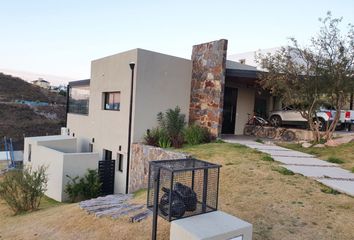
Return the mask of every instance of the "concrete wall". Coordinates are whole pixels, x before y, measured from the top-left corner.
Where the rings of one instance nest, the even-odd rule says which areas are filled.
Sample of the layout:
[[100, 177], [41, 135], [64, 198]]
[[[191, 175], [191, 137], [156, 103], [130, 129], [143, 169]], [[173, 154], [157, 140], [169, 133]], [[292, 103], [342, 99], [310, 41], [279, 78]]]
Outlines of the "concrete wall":
[[141, 144], [132, 144], [132, 155], [130, 168], [130, 172], [129, 191], [134, 192], [140, 189], [147, 188], [148, 180], [149, 162], [155, 160], [182, 159], [190, 158], [190, 155], [183, 153], [170, 151], [165, 149], [160, 148]]
[[238, 135], [242, 135], [244, 127], [248, 120], [248, 113], [252, 115], [254, 110], [255, 96], [255, 92], [256, 90], [252, 88], [240, 87], [238, 89], [237, 107], [236, 110], [236, 115], [235, 134]]
[[61, 140], [49, 140], [37, 141], [38, 145], [44, 146], [61, 152], [68, 153], [77, 152], [76, 145], [77, 138], [72, 138], [70, 139], [65, 139], [64, 141], [60, 139]]
[[[4, 161], [5, 160], [10, 159], [10, 151], [1, 151], [0, 154], [0, 161]], [[14, 151], [14, 157], [15, 161], [23, 161], [23, 156], [24, 152], [22, 151]]]
[[63, 154], [63, 168], [62, 187], [63, 185], [62, 192], [62, 200], [67, 200], [67, 195], [64, 191], [65, 187], [69, 180], [66, 176], [68, 175], [71, 177], [81, 176], [80, 177], [84, 176], [88, 169], [92, 169], [93, 170], [98, 169], [99, 154], [97, 153], [67, 153]]
[[[76, 139], [64, 137], [66, 136], [51, 136], [51, 139], [45, 136], [43, 137], [25, 138], [24, 161], [25, 166], [31, 166], [34, 170], [41, 166], [45, 166], [48, 175], [47, 190], [45, 193], [48, 197], [52, 198], [58, 201], [64, 201], [68, 199], [64, 191], [66, 184], [68, 181], [67, 175], [74, 177], [77, 176], [83, 176], [88, 168], [97, 170], [99, 158], [98, 153], [76, 153]], [[69, 151], [69, 145], [74, 152], [71, 153], [59, 151], [52, 148], [61, 148]], [[28, 161], [29, 149], [30, 144], [31, 146], [31, 162]], [[56, 137], [58, 140], [53, 140]]]
[[[68, 114], [68, 122], [67, 126], [70, 130], [71, 137], [74, 133], [78, 140], [78, 151], [83, 152], [88, 151], [89, 143], [93, 143], [93, 151], [98, 152], [101, 159], [103, 158], [103, 148], [112, 151], [112, 158], [117, 160], [117, 154], [123, 154], [123, 173], [117, 170], [115, 174], [115, 193], [125, 193], [127, 166], [128, 127], [130, 100], [131, 70], [129, 66], [130, 61], [135, 63], [134, 91], [132, 125], [132, 142], [137, 142], [141, 141], [147, 129], [151, 129], [157, 125], [156, 117], [158, 112], [163, 112], [178, 105], [186, 116], [186, 122], [188, 118], [191, 74], [191, 61], [184, 59], [139, 49], [135, 49], [130, 51], [110, 56], [92, 61], [90, 85], [89, 113], [87, 116], [76, 114]], [[103, 110], [103, 92], [119, 91], [121, 93], [120, 100], [120, 111], [115, 111]]]
[[135, 94], [133, 136], [133, 142], [140, 142], [147, 129], [157, 126], [157, 114], [160, 112], [164, 112], [170, 108], [174, 109], [177, 105], [181, 108], [181, 112], [186, 115], [186, 120], [188, 122], [191, 79], [191, 61], [186, 59], [171, 56], [144, 50], [142, 49], [138, 49], [138, 56]]
[[26, 166], [30, 165], [34, 170], [41, 166], [45, 166], [47, 175], [48, 175], [47, 190], [45, 193], [48, 197], [52, 198], [58, 201], [63, 201], [63, 180], [62, 182], [63, 176], [63, 154], [60, 152], [43, 146], [39, 146], [32, 143], [32, 149], [31, 162], [26, 161]]
[[[129, 66], [130, 61], [137, 63], [137, 56], [138, 50], [134, 49], [129, 51], [99, 59], [92, 61], [91, 66], [90, 92], [89, 107], [89, 112], [88, 116], [76, 114], [68, 114], [68, 122], [67, 126], [70, 130], [70, 135], [74, 134], [78, 139], [78, 151], [84, 152], [88, 151], [89, 142], [93, 144], [93, 151], [98, 153], [100, 159], [103, 159], [103, 148], [112, 151], [112, 158], [117, 160], [117, 153], [124, 154], [123, 165], [123, 172], [116, 171], [115, 178], [115, 193], [121, 193], [125, 191], [125, 187], [127, 163], [126, 159], [127, 153], [128, 125], [130, 101], [131, 70]], [[103, 96], [103, 92], [112, 92], [115, 91], [120, 91], [120, 111], [103, 110], [104, 101]]]

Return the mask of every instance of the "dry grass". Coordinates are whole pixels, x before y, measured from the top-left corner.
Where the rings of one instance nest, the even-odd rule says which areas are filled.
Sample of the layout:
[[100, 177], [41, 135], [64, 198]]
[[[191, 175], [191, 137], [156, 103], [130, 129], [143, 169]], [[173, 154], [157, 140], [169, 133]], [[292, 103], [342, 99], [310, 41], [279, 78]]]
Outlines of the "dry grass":
[[[312, 180], [299, 175], [283, 175], [273, 170], [278, 166], [276, 162], [261, 160], [265, 155], [242, 146], [229, 144], [207, 144], [194, 147], [189, 147], [182, 149], [198, 158], [222, 164], [220, 186], [219, 209], [253, 223], [254, 239], [342, 239], [353, 239], [354, 233], [353, 217], [354, 213], [354, 199], [343, 194], [336, 195], [323, 193], [321, 190], [323, 186]], [[77, 204], [67, 204], [46, 208], [25, 215], [13, 216], [4, 204], [0, 204], [0, 239], [150, 239], [151, 218], [140, 223], [129, 223], [128, 219], [113, 220], [106, 218], [99, 219], [80, 210]], [[159, 239], [169, 239], [169, 224], [163, 220], [159, 219], [160, 224], [158, 229]], [[141, 191], [133, 201], [145, 202], [146, 193]]]

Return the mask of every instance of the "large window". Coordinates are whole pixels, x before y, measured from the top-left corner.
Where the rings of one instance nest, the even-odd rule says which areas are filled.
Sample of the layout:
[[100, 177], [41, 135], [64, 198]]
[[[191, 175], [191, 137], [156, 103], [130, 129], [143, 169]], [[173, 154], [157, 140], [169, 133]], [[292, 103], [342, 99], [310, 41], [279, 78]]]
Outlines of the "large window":
[[112, 110], [119, 111], [120, 109], [120, 92], [105, 92], [104, 95], [104, 109], [107, 110]]
[[69, 105], [68, 112], [70, 113], [83, 114], [87, 115], [89, 111], [89, 97], [90, 93], [89, 86], [73, 86], [69, 88]]

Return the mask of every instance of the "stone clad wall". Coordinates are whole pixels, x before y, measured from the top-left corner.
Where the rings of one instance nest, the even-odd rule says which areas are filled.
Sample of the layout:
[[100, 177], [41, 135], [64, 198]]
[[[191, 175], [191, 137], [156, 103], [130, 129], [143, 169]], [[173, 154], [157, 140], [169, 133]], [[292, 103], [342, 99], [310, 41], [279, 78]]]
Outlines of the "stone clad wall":
[[190, 111], [189, 121], [194, 122], [200, 125], [208, 128], [210, 132], [214, 137], [218, 137], [221, 133], [223, 102], [225, 79], [227, 44], [227, 40], [223, 39], [220, 40], [193, 46], [192, 59], [192, 75], [191, 88]]
[[175, 152], [167, 150], [157, 147], [150, 146], [138, 143], [134, 143], [132, 146], [132, 153], [130, 165], [129, 190], [130, 193], [134, 192], [140, 189], [147, 188], [148, 180], [149, 162], [155, 160], [181, 159], [189, 158], [190, 155], [183, 153]]

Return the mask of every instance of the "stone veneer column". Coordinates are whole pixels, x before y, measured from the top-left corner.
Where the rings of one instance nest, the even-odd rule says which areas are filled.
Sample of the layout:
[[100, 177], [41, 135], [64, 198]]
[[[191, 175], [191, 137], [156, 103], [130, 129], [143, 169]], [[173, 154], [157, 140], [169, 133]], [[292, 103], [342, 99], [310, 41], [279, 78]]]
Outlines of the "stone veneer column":
[[189, 118], [189, 122], [198, 124], [207, 128], [208, 128], [213, 137], [218, 137], [221, 133], [223, 103], [225, 79], [226, 60], [227, 48], [227, 40], [223, 39], [220, 40], [193, 46], [192, 57], [192, 70], [191, 93]]

